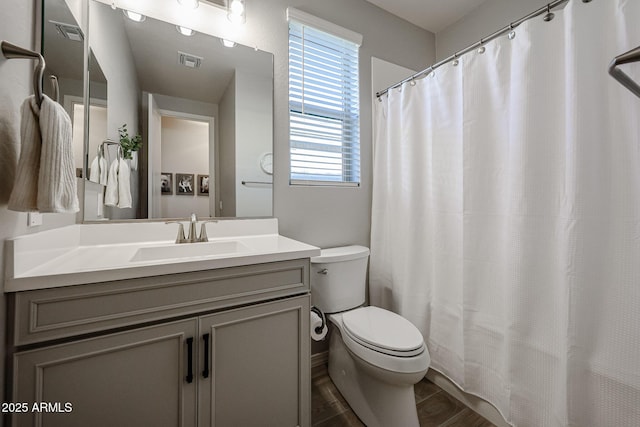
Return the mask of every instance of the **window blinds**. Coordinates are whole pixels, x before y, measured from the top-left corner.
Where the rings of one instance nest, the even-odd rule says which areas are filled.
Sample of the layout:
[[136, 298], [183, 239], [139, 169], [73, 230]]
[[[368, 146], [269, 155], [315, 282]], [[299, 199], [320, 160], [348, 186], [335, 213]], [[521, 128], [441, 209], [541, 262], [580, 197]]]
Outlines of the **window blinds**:
[[[359, 35], [327, 23], [332, 33], [308, 24], [309, 20], [321, 27], [323, 21], [299, 12], [292, 14], [290, 9], [289, 14], [289, 100], [290, 122], [290, 183], [295, 184], [328, 185], [359, 185], [360, 173], [358, 51], [360, 42]], [[340, 33], [341, 37], [333, 34]]]

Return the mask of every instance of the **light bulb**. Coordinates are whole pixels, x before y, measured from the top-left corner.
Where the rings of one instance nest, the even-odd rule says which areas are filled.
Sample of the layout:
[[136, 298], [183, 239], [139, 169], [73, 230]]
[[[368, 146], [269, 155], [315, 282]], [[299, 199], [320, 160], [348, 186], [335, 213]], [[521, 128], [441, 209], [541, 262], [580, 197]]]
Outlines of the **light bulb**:
[[241, 0], [232, 0], [229, 8], [231, 13], [235, 15], [240, 15], [244, 13], [244, 5]]
[[227, 16], [229, 21], [235, 24], [241, 24], [245, 23], [246, 19], [246, 12], [244, 0], [228, 0], [228, 11]]

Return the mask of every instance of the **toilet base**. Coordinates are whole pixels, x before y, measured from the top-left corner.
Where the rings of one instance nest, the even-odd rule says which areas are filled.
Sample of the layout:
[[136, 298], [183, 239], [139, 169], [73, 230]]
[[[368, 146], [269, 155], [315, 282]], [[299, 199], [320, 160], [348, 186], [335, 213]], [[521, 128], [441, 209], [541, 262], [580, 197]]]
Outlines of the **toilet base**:
[[338, 328], [333, 328], [330, 340], [328, 370], [331, 379], [357, 416], [369, 427], [419, 427], [414, 391], [414, 385], [423, 377], [426, 372], [408, 375], [384, 371], [351, 354], [344, 344]]

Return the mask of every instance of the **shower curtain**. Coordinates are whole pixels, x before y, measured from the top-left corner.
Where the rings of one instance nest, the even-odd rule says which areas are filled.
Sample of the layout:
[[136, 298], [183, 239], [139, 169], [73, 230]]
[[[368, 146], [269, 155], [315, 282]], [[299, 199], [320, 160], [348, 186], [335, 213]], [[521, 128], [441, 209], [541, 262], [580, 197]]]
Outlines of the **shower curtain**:
[[[640, 426], [640, 100], [607, 75], [607, 66], [614, 56], [640, 45], [640, 0], [600, 0], [589, 3], [573, 0], [548, 23], [537, 17], [516, 28], [513, 40], [506, 35], [486, 44], [484, 53], [472, 52], [461, 57], [457, 66], [450, 63], [436, 69], [434, 74], [390, 91], [377, 105], [375, 121], [370, 279], [371, 304], [387, 307], [411, 320], [423, 332], [432, 360], [431, 367], [444, 374], [466, 391], [490, 401], [514, 426]], [[640, 65], [628, 65], [623, 69], [639, 82]]]

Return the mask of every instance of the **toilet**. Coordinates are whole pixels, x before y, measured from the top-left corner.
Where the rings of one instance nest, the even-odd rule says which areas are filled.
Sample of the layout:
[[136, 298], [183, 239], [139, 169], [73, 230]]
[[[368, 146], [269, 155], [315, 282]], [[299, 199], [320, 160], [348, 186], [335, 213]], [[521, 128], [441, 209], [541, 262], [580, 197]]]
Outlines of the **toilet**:
[[430, 364], [430, 357], [421, 333], [411, 322], [399, 315], [381, 308], [370, 306], [364, 307], [366, 287], [366, 277], [369, 249], [362, 246], [348, 246], [321, 250], [321, 256], [311, 257], [311, 288], [313, 304], [328, 316], [331, 327], [328, 368], [330, 378], [356, 414], [368, 427], [419, 426], [413, 386], [424, 377]]

